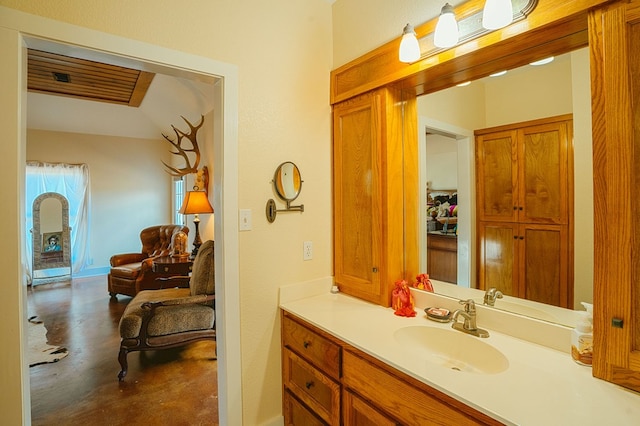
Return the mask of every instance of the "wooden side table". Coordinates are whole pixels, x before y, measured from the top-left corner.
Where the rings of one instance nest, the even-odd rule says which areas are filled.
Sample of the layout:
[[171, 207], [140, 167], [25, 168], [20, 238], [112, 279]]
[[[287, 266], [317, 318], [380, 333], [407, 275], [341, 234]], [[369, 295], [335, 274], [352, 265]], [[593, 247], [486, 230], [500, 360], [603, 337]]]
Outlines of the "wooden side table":
[[184, 279], [178, 279], [165, 282], [167, 283], [162, 287], [180, 287], [185, 288], [189, 287], [189, 276], [191, 272], [193, 264], [193, 261], [186, 257], [179, 258], [179, 257], [164, 256], [153, 259], [152, 271], [158, 275], [156, 279], [169, 278], [175, 276], [180, 276], [187, 277]]

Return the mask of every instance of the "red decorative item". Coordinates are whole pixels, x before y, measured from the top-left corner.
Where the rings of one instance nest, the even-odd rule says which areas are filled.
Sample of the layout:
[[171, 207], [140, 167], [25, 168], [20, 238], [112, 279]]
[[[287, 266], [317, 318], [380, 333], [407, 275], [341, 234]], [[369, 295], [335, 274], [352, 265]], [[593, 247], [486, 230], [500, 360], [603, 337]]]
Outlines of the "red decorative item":
[[413, 317], [417, 315], [414, 309], [414, 301], [409, 288], [405, 280], [399, 280], [395, 282], [395, 287], [392, 293], [392, 307], [394, 310], [395, 315], [409, 317]]
[[428, 274], [420, 274], [416, 276], [416, 282], [413, 287], [424, 290], [431, 292], [434, 292], [434, 289]]

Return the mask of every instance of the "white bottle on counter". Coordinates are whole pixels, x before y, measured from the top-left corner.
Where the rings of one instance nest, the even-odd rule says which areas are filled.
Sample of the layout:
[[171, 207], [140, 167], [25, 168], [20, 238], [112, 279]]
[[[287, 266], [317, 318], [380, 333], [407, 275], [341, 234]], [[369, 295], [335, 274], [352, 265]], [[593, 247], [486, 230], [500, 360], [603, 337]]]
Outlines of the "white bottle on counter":
[[577, 312], [579, 316], [578, 323], [572, 332], [571, 343], [571, 355], [574, 361], [581, 365], [592, 366], [593, 350], [592, 315], [593, 305], [583, 302], [582, 303], [586, 310]]

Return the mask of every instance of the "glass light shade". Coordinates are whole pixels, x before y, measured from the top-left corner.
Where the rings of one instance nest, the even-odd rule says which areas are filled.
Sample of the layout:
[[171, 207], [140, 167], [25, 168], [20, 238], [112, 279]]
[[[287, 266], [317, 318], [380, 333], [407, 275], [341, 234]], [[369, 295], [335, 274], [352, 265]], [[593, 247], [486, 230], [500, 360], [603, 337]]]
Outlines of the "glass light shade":
[[213, 213], [214, 210], [209, 201], [207, 195], [204, 191], [188, 191], [185, 195], [182, 205], [179, 212], [186, 215], [190, 214]]
[[413, 28], [409, 23], [404, 28], [403, 32], [403, 36], [400, 44], [399, 53], [399, 60], [405, 63], [409, 63], [417, 61], [421, 56], [419, 44], [417, 39], [416, 34]]
[[483, 27], [489, 30], [495, 30], [509, 25], [513, 20], [513, 8], [511, 0], [487, 0], [483, 11], [482, 22]]
[[554, 60], [554, 57], [552, 56], [536, 61], [532, 62], [528, 65], [537, 66], [544, 65], [550, 63]]
[[443, 6], [436, 27], [434, 37], [434, 44], [436, 47], [445, 48], [451, 47], [457, 44], [459, 39], [458, 26], [452, 6], [448, 3]]

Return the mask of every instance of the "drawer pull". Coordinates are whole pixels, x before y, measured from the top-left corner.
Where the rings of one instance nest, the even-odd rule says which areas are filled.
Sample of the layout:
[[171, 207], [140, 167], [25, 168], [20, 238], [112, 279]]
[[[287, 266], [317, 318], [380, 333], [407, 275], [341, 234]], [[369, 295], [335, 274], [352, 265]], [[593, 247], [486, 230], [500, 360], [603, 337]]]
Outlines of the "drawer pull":
[[308, 390], [312, 387], [314, 386], [314, 382], [312, 381], [308, 381], [310, 382], [306, 382], [305, 385], [306, 389]]
[[305, 349], [309, 347], [311, 344], [311, 342], [309, 341], [305, 341], [304, 340], [303, 345]]

